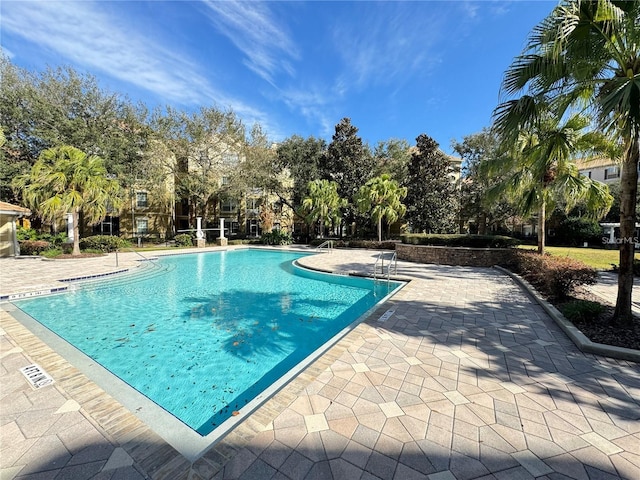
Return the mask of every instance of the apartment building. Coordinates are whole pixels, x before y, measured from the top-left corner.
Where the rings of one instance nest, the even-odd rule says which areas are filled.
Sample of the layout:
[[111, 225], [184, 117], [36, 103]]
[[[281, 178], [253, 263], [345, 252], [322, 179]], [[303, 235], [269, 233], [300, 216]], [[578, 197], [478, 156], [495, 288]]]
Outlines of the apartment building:
[[606, 158], [595, 158], [591, 159], [580, 159], [576, 161], [576, 165], [580, 173], [581, 174], [591, 179], [607, 184], [615, 183], [620, 181], [621, 168], [619, 164], [613, 160]]
[[[237, 175], [246, 159], [240, 146], [217, 137], [192, 148], [188, 157], [181, 160], [171, 159], [158, 162], [163, 170], [152, 181], [142, 182], [131, 193], [130, 204], [119, 211], [119, 235], [147, 240], [171, 238], [176, 234], [195, 231], [198, 216], [201, 218], [201, 226], [210, 241], [220, 236], [220, 223], [222, 219], [226, 237], [243, 236], [261, 236], [263, 228], [265, 211], [269, 212], [268, 219], [273, 228], [291, 229], [293, 214], [275, 195], [260, 188], [251, 187], [251, 180], [246, 178], [239, 180]], [[289, 181], [288, 172], [283, 172], [281, 182]]]

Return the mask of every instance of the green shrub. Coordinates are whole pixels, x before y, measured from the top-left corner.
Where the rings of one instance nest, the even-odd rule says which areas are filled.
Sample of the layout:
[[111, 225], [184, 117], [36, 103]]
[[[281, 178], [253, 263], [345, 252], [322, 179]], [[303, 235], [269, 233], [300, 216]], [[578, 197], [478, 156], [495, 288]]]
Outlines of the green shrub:
[[596, 220], [589, 219], [582, 217], [564, 217], [553, 230], [553, 235], [549, 235], [548, 240], [548, 245], [581, 246], [586, 242], [591, 245], [602, 245], [602, 228]]
[[174, 239], [176, 243], [176, 246], [183, 247], [188, 247], [193, 246], [193, 238], [191, 234], [186, 233], [182, 233], [175, 236]]
[[50, 233], [41, 233], [33, 229], [23, 228], [25, 227], [18, 226], [16, 233], [16, 237], [18, 241], [31, 240], [41, 240], [46, 241], [54, 245], [58, 246], [62, 244], [67, 241], [67, 237], [66, 233], [48, 234]]
[[597, 270], [581, 262], [568, 257], [552, 256], [547, 254], [541, 255], [533, 252], [517, 251], [515, 257], [515, 269], [542, 293], [548, 297], [562, 299], [567, 297], [577, 287], [581, 285], [591, 285], [596, 283], [597, 275]]
[[100, 235], [96, 235], [81, 239], [79, 243], [82, 250], [92, 250], [106, 253], [115, 251], [121, 248], [131, 247], [131, 243], [127, 240], [118, 236]]
[[415, 245], [441, 246], [456, 247], [483, 248], [508, 248], [520, 244], [519, 240], [511, 237], [496, 235], [477, 235], [455, 234], [406, 234], [401, 237], [403, 243]]
[[261, 243], [267, 245], [290, 245], [293, 241], [292, 236], [288, 232], [275, 230], [274, 231], [263, 233], [261, 237]]
[[50, 249], [52, 246], [50, 242], [43, 240], [24, 240], [19, 242], [20, 250], [20, 255], [38, 255], [42, 252]]
[[583, 300], [576, 300], [565, 304], [560, 307], [560, 310], [566, 318], [573, 322], [589, 322], [595, 320], [604, 312], [605, 308], [602, 304], [596, 302]]
[[62, 249], [58, 247], [54, 247], [43, 251], [39, 254], [42, 256], [46, 258], [54, 258], [64, 253]]
[[38, 233], [36, 230], [22, 227], [23, 226], [18, 226], [16, 230], [16, 237], [19, 242], [27, 240], [38, 240]]

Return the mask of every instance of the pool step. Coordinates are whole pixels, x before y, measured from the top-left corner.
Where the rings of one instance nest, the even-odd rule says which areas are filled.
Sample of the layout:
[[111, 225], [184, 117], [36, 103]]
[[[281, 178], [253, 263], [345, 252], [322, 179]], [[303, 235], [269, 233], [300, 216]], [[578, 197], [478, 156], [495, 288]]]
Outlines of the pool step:
[[158, 264], [154, 262], [144, 262], [139, 268], [134, 271], [123, 273], [115, 277], [106, 277], [82, 281], [73, 284], [76, 289], [91, 290], [96, 291], [115, 287], [125, 285], [137, 283], [144, 280], [160, 276], [175, 269], [175, 264], [170, 266]]

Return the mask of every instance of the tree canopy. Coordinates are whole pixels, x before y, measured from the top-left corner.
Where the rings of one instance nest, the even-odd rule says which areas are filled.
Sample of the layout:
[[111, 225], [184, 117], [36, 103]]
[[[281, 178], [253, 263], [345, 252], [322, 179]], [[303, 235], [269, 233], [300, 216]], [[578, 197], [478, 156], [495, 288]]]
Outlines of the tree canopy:
[[300, 206], [307, 193], [309, 182], [320, 178], [320, 169], [325, 157], [327, 145], [325, 141], [312, 136], [305, 139], [297, 135], [293, 135], [279, 144], [277, 148], [276, 168], [283, 170], [287, 170], [291, 176], [292, 184], [289, 190], [281, 192], [281, 197], [285, 201], [289, 201], [294, 206]]
[[488, 198], [488, 192], [491, 187], [503, 180], [504, 172], [489, 172], [488, 166], [498, 161], [505, 154], [501, 150], [498, 137], [488, 129], [483, 129], [481, 132], [463, 137], [462, 142], [453, 142], [453, 148], [463, 161], [463, 170], [460, 182], [460, 221], [465, 223], [473, 219], [477, 228], [477, 233], [482, 235], [486, 233], [487, 227], [490, 226], [497, 230], [503, 228], [507, 221], [515, 215], [513, 207], [506, 197], [496, 198]]
[[324, 236], [324, 227], [328, 227], [339, 223], [342, 215], [341, 211], [347, 204], [347, 200], [341, 197], [338, 193], [338, 186], [336, 182], [325, 180], [313, 180], [308, 185], [308, 196], [303, 200], [302, 207], [306, 213], [306, 218], [308, 223], [320, 222], [321, 231], [320, 236]]
[[[321, 178], [336, 182], [338, 186], [338, 193], [341, 197], [353, 201], [360, 187], [373, 177], [375, 164], [374, 160], [368, 148], [363, 143], [362, 139], [357, 135], [358, 129], [352, 125], [349, 118], [343, 118], [335, 127], [335, 132], [327, 149], [325, 159], [320, 168], [320, 174]], [[349, 223], [358, 221], [357, 208], [348, 206], [345, 212], [345, 218]]]
[[94, 155], [88, 156], [79, 149], [69, 146], [58, 146], [43, 151], [29, 173], [14, 178], [13, 186], [21, 191], [25, 204], [47, 220], [54, 221], [69, 212], [73, 214], [74, 240], [73, 255], [79, 255], [79, 219], [81, 214], [88, 223], [93, 225], [103, 220], [111, 208], [116, 209], [120, 207], [119, 183], [108, 176], [103, 159]]
[[391, 178], [389, 174], [382, 174], [381, 176], [373, 178], [360, 188], [358, 195], [356, 196], [357, 204], [361, 212], [370, 214], [372, 219], [377, 224], [378, 242], [382, 242], [382, 220], [384, 219], [391, 223], [395, 222], [405, 214], [406, 208], [402, 201], [406, 197], [407, 191], [406, 187], [400, 187], [396, 181]]
[[588, 120], [581, 115], [574, 115], [563, 121], [550, 114], [528, 129], [522, 129], [515, 143], [509, 153], [492, 162], [488, 171], [504, 173], [500, 182], [490, 189], [490, 193], [499, 194], [506, 191], [513, 200], [519, 212], [526, 217], [536, 213], [538, 218], [538, 252], [542, 254], [545, 249], [546, 219], [552, 212], [557, 204], [563, 204], [567, 212], [580, 203], [584, 204], [589, 215], [593, 218], [600, 218], [605, 215], [613, 202], [607, 186], [580, 175], [574, 161], [575, 155], [581, 152], [592, 151], [601, 144], [601, 138], [591, 132], [583, 132], [588, 125]]
[[143, 153], [146, 148], [150, 132], [146, 122], [146, 108], [133, 105], [125, 98], [100, 88], [94, 77], [80, 74], [70, 68], [49, 69], [37, 74], [15, 67], [6, 57], [0, 57], [0, 123], [5, 131], [6, 143], [0, 151], [0, 197], [17, 202], [10, 187], [11, 179], [17, 175], [24, 173], [36, 162], [41, 152], [49, 148], [65, 145], [71, 145], [91, 155], [97, 155], [101, 157], [110, 173], [118, 175], [125, 184], [138, 174], [136, 170], [143, 161]]
[[420, 134], [416, 140], [417, 144], [411, 155], [406, 182], [407, 192], [406, 200], [407, 208], [406, 217], [413, 232], [442, 233], [453, 233], [456, 229], [457, 206], [455, 202], [455, 183], [452, 179], [452, 168], [448, 157], [440, 150], [437, 142], [424, 134]]
[[[624, 154], [622, 159], [620, 236], [629, 239], [635, 234], [635, 210], [640, 152], [640, 7], [640, 0], [619, 1], [611, 0], [564, 0], [539, 24], [531, 32], [525, 49], [514, 60], [504, 76], [502, 91], [506, 96], [517, 96], [501, 103], [494, 112], [495, 127], [501, 136], [515, 143], [521, 129], [526, 129], [539, 123], [549, 107], [556, 118], [562, 118], [577, 111], [589, 113], [597, 126], [619, 143]], [[620, 249], [620, 269], [615, 317], [621, 321], [632, 322], [631, 295], [633, 284], [633, 242], [622, 242]]]

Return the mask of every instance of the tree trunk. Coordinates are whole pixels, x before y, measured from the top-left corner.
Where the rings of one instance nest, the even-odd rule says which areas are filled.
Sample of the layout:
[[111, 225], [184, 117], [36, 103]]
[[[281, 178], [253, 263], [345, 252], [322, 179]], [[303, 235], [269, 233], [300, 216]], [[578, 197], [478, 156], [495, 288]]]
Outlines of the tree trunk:
[[545, 252], [545, 236], [546, 238], [545, 232], [546, 224], [545, 219], [546, 211], [544, 198], [539, 209], [538, 218], [538, 233], [537, 237], [538, 241], [538, 253], [542, 256]]
[[79, 239], [80, 235], [79, 220], [79, 208], [74, 208], [72, 212], [73, 230], [74, 239], [73, 242], [73, 255], [80, 255]]
[[485, 213], [484, 211], [479, 214], [478, 219], [478, 234], [481, 235], [486, 235], [487, 219], [486, 211]]
[[636, 202], [638, 174], [637, 169], [640, 158], [638, 137], [632, 137], [625, 154], [622, 169], [620, 188], [620, 230], [621, 240], [619, 254], [620, 263], [618, 277], [618, 290], [614, 316], [614, 321], [619, 324], [630, 325], [633, 320], [631, 305], [632, 307], [633, 270], [635, 239]]
[[379, 218], [377, 227], [378, 232], [378, 241], [381, 242], [382, 242], [382, 217]]

